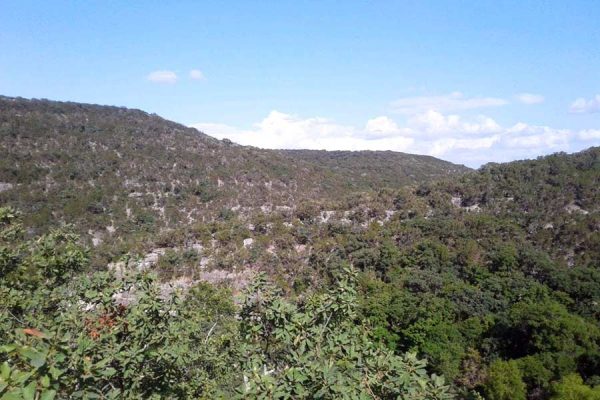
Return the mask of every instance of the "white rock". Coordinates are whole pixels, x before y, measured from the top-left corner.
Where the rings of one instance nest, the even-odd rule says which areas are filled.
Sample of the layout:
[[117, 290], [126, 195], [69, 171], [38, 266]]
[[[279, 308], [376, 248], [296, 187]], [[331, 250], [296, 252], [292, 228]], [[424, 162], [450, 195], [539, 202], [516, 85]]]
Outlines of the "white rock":
[[141, 271], [145, 270], [151, 267], [157, 263], [160, 257], [165, 254], [166, 250], [165, 248], [157, 248], [146, 254], [142, 260], [137, 264], [137, 269]]
[[0, 192], [6, 191], [11, 189], [15, 186], [11, 183], [8, 183], [0, 182]]
[[568, 212], [570, 214], [575, 213], [579, 213], [585, 215], [589, 214], [589, 212], [588, 211], [583, 209], [578, 205], [573, 202], [564, 207], [564, 210]]
[[327, 223], [335, 213], [335, 211], [322, 211], [320, 214], [320, 222], [323, 223]]
[[479, 204], [475, 204], [470, 206], [464, 207], [463, 208], [468, 212], [480, 212], [481, 210]]
[[306, 245], [298, 244], [294, 246], [295, 251], [298, 253], [303, 253], [306, 249]]
[[118, 276], [122, 276], [125, 272], [125, 263], [121, 261], [117, 262], [112, 262], [107, 265], [107, 268], [111, 271], [112, 271]]
[[462, 202], [462, 198], [461, 197], [457, 197], [453, 196], [451, 199], [451, 204], [456, 207], [461, 207]]
[[224, 283], [229, 283], [235, 292], [239, 292], [249, 284], [253, 279], [256, 273], [253, 269], [243, 269], [239, 272], [235, 272], [217, 269], [211, 271], [201, 272], [199, 279], [213, 284]]
[[386, 216], [386, 220], [389, 220], [394, 214], [395, 216], [396, 211], [394, 210], [386, 210], [385, 212]]
[[204, 248], [202, 244], [199, 242], [195, 242], [190, 245], [190, 248], [198, 252], [202, 252], [203, 248]]

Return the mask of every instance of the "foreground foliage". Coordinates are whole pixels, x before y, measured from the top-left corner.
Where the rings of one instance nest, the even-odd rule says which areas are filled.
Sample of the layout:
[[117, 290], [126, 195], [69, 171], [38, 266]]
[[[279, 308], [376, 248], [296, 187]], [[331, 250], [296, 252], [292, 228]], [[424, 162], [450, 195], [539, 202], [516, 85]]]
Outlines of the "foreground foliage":
[[145, 274], [122, 278], [103, 272], [83, 273], [89, 256], [76, 245], [77, 236], [61, 231], [55, 231], [36, 239], [25, 241], [17, 213], [12, 209], [0, 208], [0, 338], [0, 400], [29, 399], [80, 398], [84, 399], [137, 398], [311, 398], [450, 399], [449, 389], [441, 377], [427, 375], [424, 362], [411, 355], [397, 356], [372, 341], [367, 327], [357, 321], [357, 298], [355, 272], [347, 269], [333, 288], [294, 303], [284, 300], [262, 275], [248, 290], [241, 310], [237, 310], [228, 293], [207, 284], [199, 285], [186, 294], [164, 295], [153, 275]]
[[251, 289], [241, 313], [243, 338], [247, 341], [243, 348], [244, 370], [252, 372], [246, 381], [244, 394], [251, 397], [284, 398], [320, 398], [343, 399], [375, 398], [386, 399], [406, 398], [413, 399], [451, 399], [443, 378], [437, 376], [429, 377], [425, 369], [426, 363], [412, 354], [398, 356], [372, 342], [368, 329], [357, 320], [357, 296], [354, 270], [345, 269], [335, 287], [323, 294], [312, 296], [295, 304], [284, 301], [273, 287], [260, 278]]

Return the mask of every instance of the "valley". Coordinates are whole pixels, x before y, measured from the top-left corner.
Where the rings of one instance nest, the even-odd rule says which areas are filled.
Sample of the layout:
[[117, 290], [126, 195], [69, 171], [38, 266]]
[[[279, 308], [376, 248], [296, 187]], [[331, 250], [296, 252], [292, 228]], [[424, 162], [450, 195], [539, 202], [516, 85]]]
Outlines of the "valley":
[[[21, 329], [37, 328], [44, 337], [37, 351], [56, 358], [46, 367], [64, 369], [64, 379], [33, 366], [40, 381], [51, 375], [51, 390], [62, 399], [73, 384], [102, 396], [221, 397], [309, 398], [321, 389], [324, 398], [338, 398], [344, 391], [388, 399], [414, 392], [412, 399], [497, 399], [509, 391], [514, 399], [556, 399], [560, 388], [598, 394], [600, 358], [600, 147], [501, 164], [489, 163], [476, 170], [431, 157], [393, 152], [346, 152], [307, 150], [267, 150], [239, 145], [138, 110], [86, 104], [0, 97], [0, 256], [1, 334], [11, 342], [34, 347], [35, 337]], [[23, 373], [31, 369], [26, 356], [6, 348], [0, 357]], [[141, 354], [134, 368], [126, 364], [133, 354], [111, 357], [128, 346]], [[140, 379], [124, 375], [128, 368], [148, 369]], [[75, 365], [63, 364], [75, 347], [82, 356], [73, 357]], [[360, 370], [369, 353], [378, 362]], [[164, 370], [174, 375], [163, 380]]]

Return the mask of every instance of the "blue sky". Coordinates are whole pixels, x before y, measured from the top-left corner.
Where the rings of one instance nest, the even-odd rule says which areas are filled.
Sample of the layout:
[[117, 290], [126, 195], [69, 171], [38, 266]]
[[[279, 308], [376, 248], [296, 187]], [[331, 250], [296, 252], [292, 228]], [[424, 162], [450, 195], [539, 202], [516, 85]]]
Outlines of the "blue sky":
[[0, 94], [119, 105], [142, 109], [199, 128], [211, 135], [262, 147], [286, 147], [393, 150], [429, 154], [474, 167], [486, 162], [528, 158], [557, 151], [576, 151], [600, 143], [600, 1], [349, 1], [214, 1], [84, 1], [4, 1], [0, 2]]

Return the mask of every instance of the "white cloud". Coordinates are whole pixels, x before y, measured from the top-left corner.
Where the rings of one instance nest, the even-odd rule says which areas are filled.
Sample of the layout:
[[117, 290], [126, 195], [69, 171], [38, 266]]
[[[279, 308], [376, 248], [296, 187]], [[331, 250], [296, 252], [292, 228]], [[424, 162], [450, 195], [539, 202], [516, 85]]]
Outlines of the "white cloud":
[[421, 96], [400, 98], [392, 102], [391, 106], [394, 112], [406, 115], [412, 115], [433, 110], [439, 112], [449, 112], [490, 107], [502, 106], [509, 103], [505, 100], [500, 98], [488, 97], [473, 97], [469, 98], [464, 96], [461, 92], [454, 92], [447, 95], [433, 96]]
[[600, 129], [590, 129], [588, 130], [583, 130], [578, 133], [579, 138], [583, 140], [600, 140]]
[[212, 136], [229, 139], [241, 144], [265, 148], [290, 149], [361, 150], [389, 150], [431, 155], [452, 161], [476, 167], [485, 162], [500, 162], [535, 157], [553, 152], [579, 149], [600, 143], [600, 130], [587, 130], [577, 131], [533, 125], [520, 122], [508, 127], [503, 127], [491, 118], [482, 115], [469, 118], [457, 115], [445, 115], [440, 112], [429, 111], [407, 118], [405, 124], [399, 124], [388, 116], [379, 116], [368, 120], [363, 127], [347, 126], [323, 117], [303, 118], [273, 110], [265, 118], [248, 129], [242, 129], [218, 123], [199, 123], [192, 126]]
[[406, 151], [437, 156], [445, 156], [453, 150], [462, 149], [478, 150], [491, 148], [499, 139], [502, 128], [491, 118], [481, 116], [469, 121], [455, 115], [446, 116], [432, 111], [416, 116], [408, 121], [406, 126], [400, 126], [393, 120], [385, 115], [368, 120], [363, 129], [342, 125], [321, 117], [303, 119], [293, 115], [272, 111], [265, 119], [254, 125], [252, 129], [237, 129], [228, 125], [211, 123], [199, 123], [192, 126], [212, 136], [219, 138], [227, 138], [241, 144], [265, 148], [291, 148], [337, 150], [381, 150]]
[[[321, 117], [308, 118], [304, 119], [296, 116], [275, 111], [270, 112], [268, 116], [248, 130], [238, 129], [223, 124], [201, 123], [192, 126], [212, 136], [219, 138], [227, 138], [241, 144], [265, 148], [308, 149], [343, 150], [386, 150], [405, 151], [415, 140], [401, 135], [399, 129], [394, 136], [388, 136], [393, 132], [389, 131], [396, 125], [392, 120], [375, 119], [366, 124], [370, 127], [363, 130], [350, 126], [345, 126]], [[382, 137], [379, 131], [382, 127], [386, 130]], [[385, 123], [391, 124], [386, 128]]]
[[584, 98], [579, 98], [574, 101], [571, 105], [569, 109], [570, 113], [583, 114], [600, 112], [600, 94], [599, 94], [588, 100]]
[[569, 140], [573, 135], [572, 131], [565, 129], [556, 129], [545, 126], [534, 126], [523, 123], [518, 123], [508, 129], [503, 137], [503, 144], [507, 147], [511, 148], [549, 150], [547, 149], [557, 150], [563, 147], [568, 146]]
[[381, 116], [368, 120], [365, 126], [365, 137], [371, 138], [373, 139], [378, 138], [391, 137], [401, 135], [411, 135], [412, 131], [407, 128], [400, 128], [395, 121], [390, 118], [386, 116]]
[[421, 135], [438, 137], [442, 135], [447, 135], [452, 134], [456, 136], [484, 134], [497, 133], [502, 129], [493, 119], [483, 116], [477, 116], [471, 121], [467, 121], [458, 115], [448, 115], [446, 116], [439, 112], [430, 110], [421, 114], [416, 115], [408, 119], [408, 126]]
[[544, 96], [538, 94], [526, 93], [521, 93], [515, 96], [515, 98], [520, 102], [524, 104], [530, 105], [543, 103], [545, 100]]
[[147, 75], [147, 79], [152, 82], [158, 83], [173, 84], [177, 82], [177, 75], [175, 72], [166, 70], [157, 70], [159, 71], [154, 71]]
[[197, 69], [192, 69], [191, 71], [190, 69], [189, 75], [190, 79], [195, 80], [205, 80], [205, 76], [202, 71], [201, 71]]
[[443, 156], [453, 150], [476, 150], [489, 149], [499, 140], [500, 136], [498, 135], [493, 135], [493, 136], [478, 138], [467, 139], [449, 138], [445, 138], [433, 141], [429, 146], [429, 150], [427, 154], [438, 157]]

